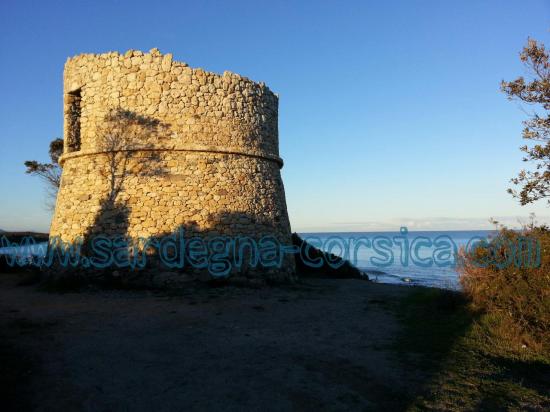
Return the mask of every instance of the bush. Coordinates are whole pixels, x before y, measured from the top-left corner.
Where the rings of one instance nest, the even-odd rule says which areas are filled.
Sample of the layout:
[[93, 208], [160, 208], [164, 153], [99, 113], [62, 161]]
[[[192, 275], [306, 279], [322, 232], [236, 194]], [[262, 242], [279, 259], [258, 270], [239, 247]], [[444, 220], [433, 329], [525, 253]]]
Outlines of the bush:
[[547, 353], [549, 349], [550, 332], [550, 231], [546, 226], [538, 227], [532, 224], [520, 231], [513, 231], [503, 227], [488, 242], [477, 244], [469, 250], [461, 250], [460, 281], [474, 308], [481, 310], [496, 319], [500, 319], [502, 324], [507, 326], [501, 330], [507, 329], [506, 338], [516, 342], [509, 342], [520, 348], [535, 347]]

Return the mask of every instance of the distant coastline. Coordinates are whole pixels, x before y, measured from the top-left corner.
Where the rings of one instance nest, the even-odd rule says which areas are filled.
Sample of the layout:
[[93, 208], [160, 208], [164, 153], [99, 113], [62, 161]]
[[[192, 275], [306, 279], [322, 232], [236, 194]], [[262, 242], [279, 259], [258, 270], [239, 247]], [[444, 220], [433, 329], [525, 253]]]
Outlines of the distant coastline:
[[8, 231], [0, 230], [0, 236], [5, 236], [12, 242], [17, 242], [21, 241], [25, 237], [33, 237], [37, 241], [47, 241], [50, 235], [47, 233], [28, 231]]

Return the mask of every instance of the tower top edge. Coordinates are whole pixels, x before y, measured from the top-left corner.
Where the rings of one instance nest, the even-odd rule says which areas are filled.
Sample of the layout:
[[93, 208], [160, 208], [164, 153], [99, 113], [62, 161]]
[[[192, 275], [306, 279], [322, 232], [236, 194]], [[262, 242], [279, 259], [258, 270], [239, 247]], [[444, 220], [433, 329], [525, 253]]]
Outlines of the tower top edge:
[[139, 51], [141, 50], [130, 49], [123, 53], [116, 51], [111, 51], [103, 53], [83, 53], [67, 58], [64, 69], [66, 73], [76, 67], [81, 67], [90, 65], [101, 61], [105, 64], [108, 60], [112, 66], [119, 64], [123, 65], [125, 61], [135, 58], [136, 61], [143, 60], [143, 62], [156, 60], [162, 65], [170, 67], [178, 67], [191, 69], [195, 75], [201, 75], [212, 76], [220, 78], [229, 78], [238, 81], [240, 80], [257, 86], [272, 94], [278, 99], [280, 94], [274, 92], [262, 81], [258, 82], [234, 72], [226, 70], [221, 74], [214, 72], [205, 70], [199, 67], [191, 67], [186, 63], [182, 61], [173, 60], [173, 53], [161, 53], [158, 48], [153, 48], [147, 52]]

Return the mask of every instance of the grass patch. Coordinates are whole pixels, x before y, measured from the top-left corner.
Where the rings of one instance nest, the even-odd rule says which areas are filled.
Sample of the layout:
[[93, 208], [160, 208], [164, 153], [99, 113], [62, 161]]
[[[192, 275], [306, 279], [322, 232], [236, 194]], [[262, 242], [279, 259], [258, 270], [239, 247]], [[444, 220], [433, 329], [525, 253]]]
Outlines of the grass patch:
[[444, 290], [418, 288], [396, 305], [394, 309], [403, 329], [393, 348], [403, 362], [410, 366], [411, 376], [416, 376], [416, 383], [409, 396], [409, 410], [548, 410], [550, 406], [549, 388], [550, 376], [550, 357], [546, 354], [527, 347], [512, 348], [508, 343], [517, 341], [511, 336], [507, 336], [505, 320], [471, 310], [470, 306], [462, 294]]

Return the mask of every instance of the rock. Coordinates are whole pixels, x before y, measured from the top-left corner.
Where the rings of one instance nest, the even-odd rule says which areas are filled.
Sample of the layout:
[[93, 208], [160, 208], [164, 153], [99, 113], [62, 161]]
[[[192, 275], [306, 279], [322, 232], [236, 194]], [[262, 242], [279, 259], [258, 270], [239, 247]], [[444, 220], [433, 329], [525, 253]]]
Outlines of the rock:
[[168, 72], [170, 71], [172, 63], [172, 55], [173, 54], [169, 53], [165, 55], [164, 55], [161, 63], [161, 67], [163, 71]]
[[149, 52], [151, 56], [156, 57], [160, 56], [161, 54], [158, 48], [152, 48]]

